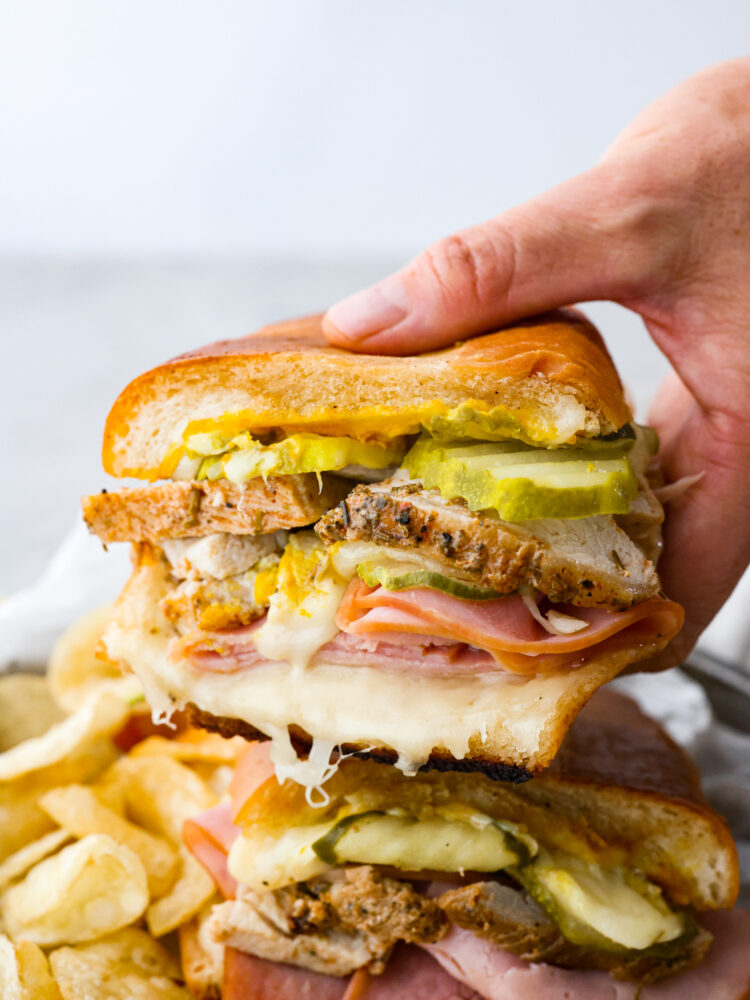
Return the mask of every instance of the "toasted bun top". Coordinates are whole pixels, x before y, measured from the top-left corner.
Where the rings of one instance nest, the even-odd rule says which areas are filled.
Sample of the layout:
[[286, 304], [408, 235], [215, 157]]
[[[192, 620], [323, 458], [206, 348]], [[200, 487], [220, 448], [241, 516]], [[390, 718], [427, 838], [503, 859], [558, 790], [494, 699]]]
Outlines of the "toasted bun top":
[[484, 412], [500, 407], [512, 427], [511, 435], [553, 446], [577, 438], [608, 434], [622, 427], [631, 417], [615, 367], [597, 330], [579, 313], [569, 310], [547, 314], [437, 352], [403, 357], [355, 354], [329, 345], [322, 332], [319, 315], [265, 327], [250, 337], [222, 341], [181, 356], [138, 377], [123, 390], [107, 418], [103, 446], [103, 466], [112, 475], [154, 479], [171, 474], [170, 448], [173, 456], [187, 426], [196, 431], [215, 429], [258, 432], [274, 429], [354, 436], [363, 439], [382, 439], [418, 431], [422, 422], [467, 403]]

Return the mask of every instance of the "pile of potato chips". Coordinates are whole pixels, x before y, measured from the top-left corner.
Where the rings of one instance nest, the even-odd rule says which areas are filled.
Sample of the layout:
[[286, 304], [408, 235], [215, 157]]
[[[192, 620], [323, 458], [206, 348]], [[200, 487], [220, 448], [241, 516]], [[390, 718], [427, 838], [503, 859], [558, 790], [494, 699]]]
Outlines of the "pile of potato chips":
[[106, 608], [78, 622], [57, 645], [47, 677], [19, 674], [0, 677], [0, 996], [5, 1000], [188, 1000], [187, 980], [202, 997], [218, 996], [219, 958], [200, 945], [200, 917], [215, 898], [215, 882], [182, 844], [183, 820], [215, 805], [226, 790], [243, 743], [185, 727], [157, 736], [135, 679], [96, 655], [100, 636], [108, 617]]

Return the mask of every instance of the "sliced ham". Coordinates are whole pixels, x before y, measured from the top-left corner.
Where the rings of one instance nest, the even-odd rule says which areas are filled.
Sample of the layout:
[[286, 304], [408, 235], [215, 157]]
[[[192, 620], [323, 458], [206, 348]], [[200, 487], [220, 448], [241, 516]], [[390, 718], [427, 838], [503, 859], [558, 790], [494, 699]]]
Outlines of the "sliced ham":
[[716, 937], [707, 958], [701, 965], [638, 991], [638, 984], [618, 981], [603, 972], [567, 970], [540, 963], [528, 963], [466, 930], [455, 927], [439, 942], [421, 946], [439, 962], [447, 972], [488, 1000], [637, 1000], [743, 1000], [750, 990], [750, 914], [739, 909], [702, 916], [701, 921]]
[[[555, 605], [557, 610], [586, 622], [588, 627], [569, 635], [550, 635], [532, 616], [518, 594], [487, 601], [463, 600], [430, 588], [390, 591], [382, 587], [371, 588], [359, 580], [352, 581], [337, 612], [338, 635], [319, 649], [311, 665], [322, 663], [436, 677], [469, 675], [505, 669], [523, 675], [574, 668], [582, 664], [592, 653], [650, 642], [657, 634], [671, 639], [682, 625], [684, 614], [680, 605], [657, 596], [619, 613], [605, 609]], [[253, 637], [261, 621], [248, 626], [221, 632], [195, 632], [171, 641], [167, 655], [174, 662], [187, 660], [199, 672], [238, 673], [271, 663], [257, 651]]]
[[[403, 632], [383, 633], [376, 636], [360, 636], [341, 632], [319, 650], [312, 662], [354, 667], [362, 666], [394, 673], [418, 673], [423, 676], [445, 677], [497, 671], [497, 663], [489, 653], [450, 639]], [[272, 663], [258, 652], [253, 641], [253, 634], [258, 625], [254, 625], [218, 633], [196, 632], [171, 642], [168, 654], [173, 663], [186, 659], [193, 668], [203, 673], [234, 674]]]
[[497, 670], [497, 663], [491, 655], [485, 651], [447, 638], [410, 633], [382, 633], [377, 636], [357, 635], [341, 632], [321, 649], [312, 663], [319, 662], [350, 667], [364, 666], [392, 673], [417, 674], [421, 676], [444, 677], [492, 672]]
[[186, 659], [202, 672], [219, 673], [234, 673], [254, 668], [268, 662], [258, 651], [253, 640], [253, 634], [265, 619], [261, 619], [250, 625], [218, 632], [194, 631], [183, 637], [172, 639], [167, 650], [167, 658], [175, 664]]
[[674, 636], [681, 627], [684, 615], [681, 606], [658, 596], [619, 613], [599, 608], [581, 608], [556, 604], [556, 610], [586, 622], [587, 628], [569, 635], [550, 635], [532, 617], [520, 596], [514, 595], [487, 601], [469, 601], [429, 588], [390, 591], [383, 587], [372, 588], [355, 579], [350, 585], [340, 606], [336, 619], [339, 628], [350, 634], [375, 636], [398, 631], [450, 638], [489, 652], [507, 668], [524, 672], [535, 672], [541, 669], [558, 669], [571, 663], [571, 655], [599, 645], [607, 640], [636, 628], [636, 636], [663, 635]]
[[343, 1000], [482, 1000], [481, 996], [446, 972], [440, 964], [414, 946], [399, 945], [392, 954], [382, 975], [373, 975], [363, 968], [352, 976]]
[[235, 898], [237, 883], [228, 871], [227, 860], [229, 851], [240, 830], [232, 821], [231, 805], [227, 803], [214, 807], [186, 821], [183, 825], [183, 840], [188, 848], [214, 879], [225, 898]]
[[348, 978], [331, 977], [289, 965], [269, 961], [226, 947], [222, 991], [222, 1000], [343, 1000], [347, 989]]

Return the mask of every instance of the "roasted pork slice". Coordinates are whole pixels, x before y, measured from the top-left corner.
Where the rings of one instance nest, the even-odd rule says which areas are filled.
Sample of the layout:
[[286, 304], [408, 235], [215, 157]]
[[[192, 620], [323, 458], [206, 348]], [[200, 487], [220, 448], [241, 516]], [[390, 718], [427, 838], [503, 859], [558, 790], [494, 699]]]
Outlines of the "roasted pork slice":
[[473, 512], [461, 500], [445, 501], [436, 490], [424, 490], [420, 483], [395, 477], [378, 485], [361, 485], [319, 521], [315, 529], [324, 542], [367, 541], [393, 548], [417, 550], [445, 567], [449, 575], [507, 595], [524, 585], [534, 587], [554, 602], [623, 609], [657, 595], [660, 585], [655, 566], [610, 515], [576, 519], [544, 519], [515, 523], [506, 522], [489, 512]]
[[106, 543], [121, 541], [141, 542], [204, 536], [216, 533], [253, 535], [310, 524], [347, 494], [351, 482], [324, 473], [319, 479], [313, 474], [254, 478], [240, 487], [225, 479], [193, 481], [181, 480], [90, 495], [82, 500], [84, 519], [90, 531]]
[[439, 899], [440, 906], [452, 923], [464, 928], [528, 962], [541, 962], [573, 969], [595, 969], [610, 972], [615, 978], [645, 982], [655, 982], [680, 970], [692, 967], [703, 960], [713, 940], [709, 932], [699, 928], [692, 939], [678, 947], [650, 949], [646, 952], [606, 951], [576, 945], [565, 938], [555, 923], [536, 902], [519, 887], [492, 881], [479, 881], [445, 892]]
[[284, 530], [268, 534], [256, 535], [214, 534], [196, 538], [165, 540], [161, 547], [170, 563], [172, 574], [176, 579], [182, 580], [210, 578], [217, 581], [223, 581], [246, 572], [254, 567], [263, 557], [283, 551], [288, 536]]
[[435, 942], [448, 930], [447, 921], [436, 901], [418, 893], [407, 883], [383, 876], [371, 866], [358, 866], [333, 873], [331, 877], [293, 885], [281, 890], [260, 893], [241, 888], [236, 899], [215, 907], [209, 928], [210, 935], [216, 941], [274, 961], [288, 963], [330, 975], [347, 975], [364, 966], [381, 973], [392, 949], [399, 940], [414, 943]]

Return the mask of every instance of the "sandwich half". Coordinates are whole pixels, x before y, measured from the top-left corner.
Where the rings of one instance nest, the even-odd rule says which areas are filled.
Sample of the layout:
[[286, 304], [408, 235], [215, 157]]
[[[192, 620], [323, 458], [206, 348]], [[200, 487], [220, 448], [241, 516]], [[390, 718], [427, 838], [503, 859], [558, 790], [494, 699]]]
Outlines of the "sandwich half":
[[680, 628], [683, 610], [663, 596], [656, 568], [663, 511], [651, 485], [656, 435], [633, 424], [615, 368], [596, 330], [577, 313], [561, 311], [427, 355], [399, 358], [355, 355], [327, 345], [317, 317], [269, 327], [243, 340], [222, 342], [178, 358], [136, 379], [118, 398], [106, 423], [103, 454], [106, 471], [160, 483], [84, 499], [84, 518], [102, 540], [135, 542], [135, 567], [105, 638], [108, 655], [136, 671], [158, 716], [189, 705], [198, 723], [229, 734], [271, 738], [275, 763], [311, 787], [320, 784], [334, 754], [356, 752], [398, 765], [405, 774], [426, 767], [480, 767], [500, 778], [523, 780], [547, 767], [577, 712], [596, 689], [627, 667], [661, 650]]
[[409, 1000], [427, 998], [491, 1000], [589, 1000], [740, 1000], [750, 992], [750, 914], [733, 908], [738, 890], [737, 854], [726, 825], [702, 797], [695, 768], [682, 751], [625, 696], [599, 691], [576, 721], [547, 773], [521, 786], [493, 781], [480, 773], [432, 772], [411, 777], [372, 761], [346, 760], [315, 800], [298, 785], [275, 777], [266, 744], [251, 744], [235, 774], [230, 801], [186, 822], [183, 835], [189, 848], [214, 875], [225, 899], [203, 917], [203, 941], [225, 947], [223, 1000], [311, 997], [339, 1000]]

